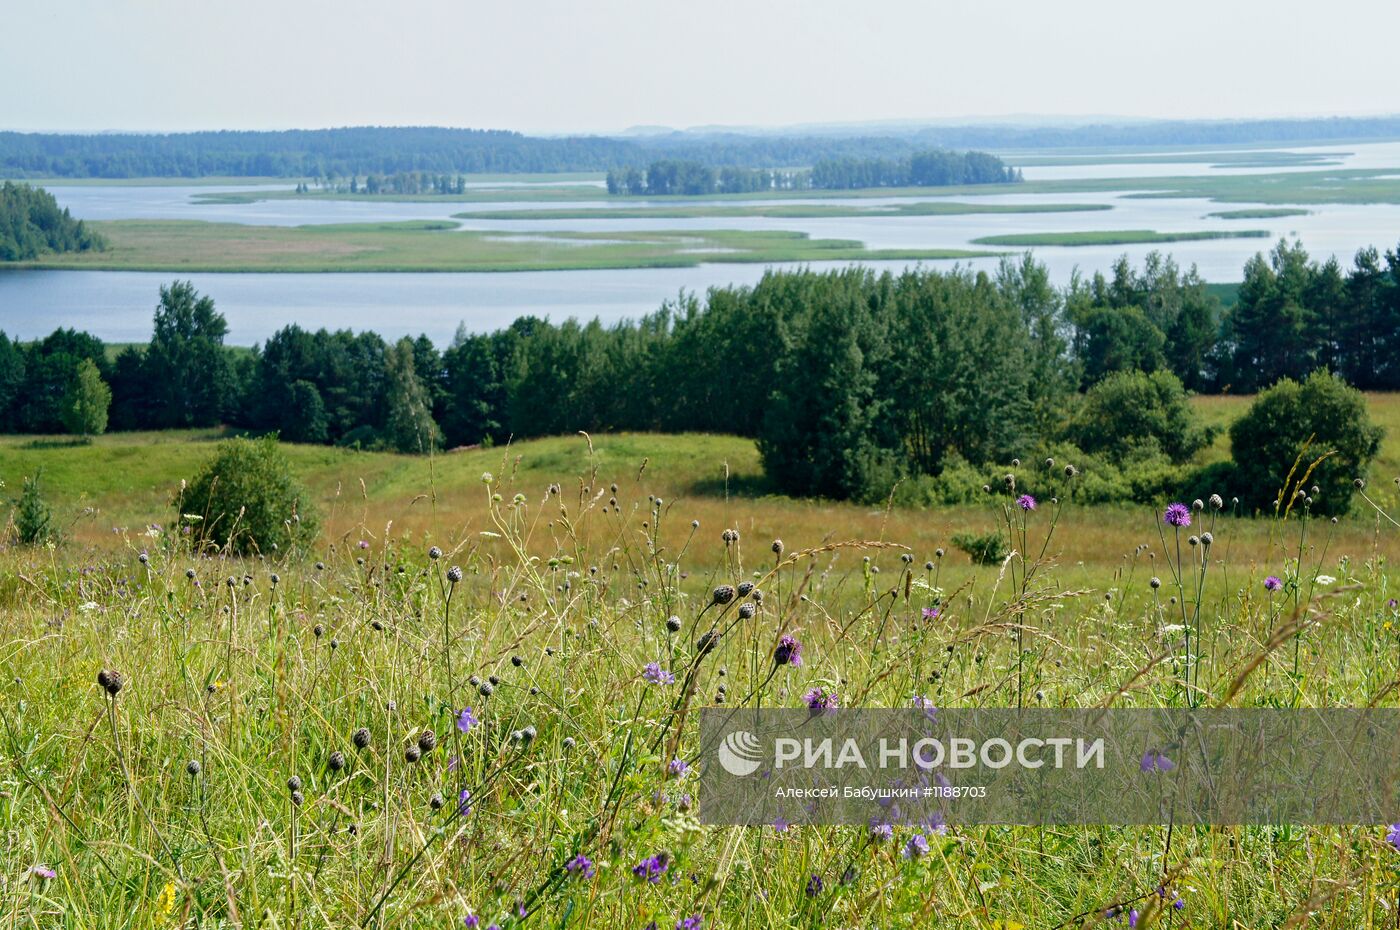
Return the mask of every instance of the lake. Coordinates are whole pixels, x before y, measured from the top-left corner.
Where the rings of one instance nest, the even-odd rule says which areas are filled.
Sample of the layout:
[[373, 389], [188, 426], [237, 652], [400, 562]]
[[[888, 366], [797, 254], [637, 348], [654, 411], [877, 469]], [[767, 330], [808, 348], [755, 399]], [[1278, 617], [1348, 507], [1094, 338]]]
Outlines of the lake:
[[[25, 339], [43, 336], [60, 325], [84, 329], [110, 342], [147, 340], [159, 285], [180, 276], [214, 298], [230, 324], [230, 343], [252, 345], [293, 320], [306, 327], [372, 329], [388, 337], [423, 333], [442, 344], [461, 324], [476, 332], [502, 327], [520, 316], [597, 318], [610, 322], [647, 313], [683, 291], [702, 293], [711, 286], [754, 283], [766, 268], [755, 264], [715, 264], [688, 268], [497, 273], [226, 274], [75, 271], [0, 271], [0, 330]], [[461, 228], [544, 235], [554, 231], [702, 230], [706, 229], [797, 230], [818, 238], [858, 239], [871, 248], [972, 248], [974, 238], [995, 234], [1140, 229], [1171, 231], [1266, 229], [1271, 239], [1227, 239], [1157, 245], [1212, 281], [1238, 281], [1244, 261], [1280, 237], [1299, 237], [1314, 256], [1335, 255], [1346, 264], [1359, 246], [1393, 247], [1400, 235], [1400, 205], [1312, 205], [1310, 215], [1268, 219], [1223, 220], [1206, 214], [1247, 205], [1214, 203], [1196, 198], [1132, 198], [1127, 191], [1107, 193], [959, 195], [955, 200], [991, 203], [1102, 203], [1112, 208], [1097, 212], [909, 217], [615, 219], [465, 221]], [[291, 225], [447, 218], [460, 212], [557, 207], [556, 202], [400, 203], [373, 201], [278, 200], [241, 204], [199, 204], [195, 195], [238, 188], [55, 184], [49, 189], [77, 217], [94, 220], [139, 218], [204, 220], [267, 225]], [[1067, 162], [1023, 168], [1026, 179], [1265, 173], [1318, 168], [1214, 168], [1204, 161], [1088, 165]], [[1139, 263], [1152, 245], [1034, 249], [1036, 256], [1062, 284], [1074, 274], [1107, 270], [1121, 254]], [[1330, 154], [1348, 168], [1400, 167], [1400, 142], [1287, 149]], [[837, 200], [844, 205], [908, 203], [911, 197]], [[976, 259], [962, 264], [992, 270], [997, 259]], [[602, 199], [570, 206], [635, 206]], [[871, 262], [872, 267], [900, 270], [907, 262]], [[951, 267], [955, 262], [928, 262], [930, 267]]]

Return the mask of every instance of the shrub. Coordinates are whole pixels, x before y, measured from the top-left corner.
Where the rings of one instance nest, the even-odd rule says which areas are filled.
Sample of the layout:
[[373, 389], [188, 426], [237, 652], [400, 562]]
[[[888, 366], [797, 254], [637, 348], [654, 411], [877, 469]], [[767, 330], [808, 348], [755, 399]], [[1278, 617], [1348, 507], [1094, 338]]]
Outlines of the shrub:
[[1282, 491], [1284, 510], [1295, 489], [1318, 487], [1313, 506], [1314, 512], [1342, 514], [1350, 507], [1354, 479], [1362, 475], [1379, 448], [1382, 430], [1370, 421], [1364, 396], [1335, 375], [1319, 369], [1301, 383], [1286, 378], [1259, 395], [1249, 409], [1230, 429], [1232, 456], [1236, 467], [1237, 493], [1247, 509], [1274, 509]]
[[985, 534], [961, 533], [952, 535], [951, 540], [955, 546], [968, 554], [974, 564], [983, 565], [997, 564], [1007, 557], [1009, 551], [1006, 543], [1000, 532], [993, 531]]
[[18, 540], [23, 545], [41, 545], [57, 538], [57, 533], [53, 525], [51, 509], [44, 500], [39, 490], [40, 472], [32, 478], [25, 477], [21, 495], [15, 503], [15, 527]]
[[1155, 448], [1177, 464], [1187, 461], [1214, 438], [1211, 431], [1199, 427], [1180, 380], [1172, 373], [1162, 370], [1149, 374], [1137, 371], [1111, 373], [1087, 391], [1068, 430], [1069, 438], [1084, 451], [1105, 456], [1116, 463]]
[[175, 497], [180, 525], [188, 527], [196, 550], [225, 549], [236, 554], [290, 552], [305, 548], [316, 536], [317, 518], [308, 493], [293, 476], [288, 462], [273, 436], [255, 440], [238, 438], [220, 444], [214, 456]]

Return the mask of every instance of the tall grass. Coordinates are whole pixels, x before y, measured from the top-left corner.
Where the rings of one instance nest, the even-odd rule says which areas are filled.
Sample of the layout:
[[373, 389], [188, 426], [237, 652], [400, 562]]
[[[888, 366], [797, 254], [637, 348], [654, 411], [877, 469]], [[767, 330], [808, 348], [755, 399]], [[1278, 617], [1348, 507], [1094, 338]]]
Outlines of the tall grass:
[[[1175, 927], [1390, 925], [1400, 859], [1377, 824], [1343, 828], [1028, 828], [957, 825], [927, 836], [928, 855], [903, 856], [912, 830], [883, 841], [858, 828], [703, 828], [691, 802], [695, 737], [695, 709], [709, 703], [800, 706], [812, 688], [851, 706], [1336, 706], [1391, 705], [1400, 676], [1400, 633], [1387, 560], [1400, 530], [1373, 510], [1380, 531], [1366, 540], [1300, 508], [1267, 523], [1234, 517], [1227, 502], [1203, 502], [1178, 542], [1157, 512], [1134, 512], [1143, 541], [1115, 551], [1063, 492], [1028, 509], [1010, 481], [981, 508], [981, 528], [1007, 532], [1011, 552], [1001, 564], [979, 570], [934, 539], [908, 544], [885, 527], [795, 524], [772, 535], [753, 531], [741, 500], [722, 524], [649, 489], [646, 468], [615, 484], [590, 465], [570, 483], [484, 475], [453, 513], [473, 512], [472, 530], [359, 523], [303, 563], [197, 557], [157, 528], [125, 534], [110, 548], [11, 548], [0, 555], [5, 684], [0, 687], [0, 913], [15, 926], [109, 927], [222, 925], [371, 927], [526, 926], [669, 927], [698, 916], [707, 927], [873, 926], [1066, 927], [1100, 922], [1110, 908]], [[801, 666], [773, 662], [781, 636], [802, 642]], [[1107, 548], [1091, 572], [1063, 553]]]

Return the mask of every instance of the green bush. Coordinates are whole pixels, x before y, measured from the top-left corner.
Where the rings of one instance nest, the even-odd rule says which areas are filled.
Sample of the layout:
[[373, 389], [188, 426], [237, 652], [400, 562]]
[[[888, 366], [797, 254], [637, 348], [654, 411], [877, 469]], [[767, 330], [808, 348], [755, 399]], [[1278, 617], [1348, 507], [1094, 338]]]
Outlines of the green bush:
[[983, 565], [997, 564], [1007, 557], [1009, 550], [1001, 532], [994, 532], [984, 534], [960, 533], [952, 535], [951, 540], [955, 546], [968, 554], [974, 564]]
[[1354, 478], [1364, 476], [1367, 466], [1379, 449], [1382, 430], [1371, 422], [1363, 394], [1329, 372], [1318, 370], [1301, 383], [1286, 378], [1259, 395], [1246, 413], [1229, 429], [1239, 497], [1246, 509], [1274, 510], [1281, 493], [1291, 495], [1300, 487], [1314, 498], [1313, 511], [1340, 515], [1350, 507]]
[[18, 541], [24, 545], [41, 545], [56, 539], [58, 535], [53, 523], [51, 510], [41, 495], [39, 488], [40, 472], [32, 478], [25, 477], [21, 495], [15, 503], [15, 528]]
[[1175, 463], [1184, 463], [1213, 439], [1211, 432], [1198, 426], [1185, 389], [1174, 374], [1161, 370], [1148, 374], [1137, 370], [1111, 373], [1087, 391], [1067, 431], [1069, 439], [1086, 452], [1103, 455], [1115, 463], [1121, 463], [1130, 458], [1141, 458], [1152, 451], [1158, 451]]
[[318, 521], [308, 493], [292, 475], [290, 466], [273, 436], [255, 440], [238, 438], [220, 444], [212, 458], [176, 497], [179, 524], [188, 528], [196, 550], [226, 550], [236, 554], [294, 552], [308, 546], [315, 538]]

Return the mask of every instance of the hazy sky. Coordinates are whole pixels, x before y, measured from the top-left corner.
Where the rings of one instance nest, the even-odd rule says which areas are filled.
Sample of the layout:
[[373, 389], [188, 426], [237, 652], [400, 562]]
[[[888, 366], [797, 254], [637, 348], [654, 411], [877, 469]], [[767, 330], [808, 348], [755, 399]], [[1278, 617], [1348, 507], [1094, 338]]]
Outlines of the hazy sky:
[[1011, 114], [1212, 117], [1390, 113], [1400, 111], [1393, 66], [1400, 7], [1394, 0], [1175, 0], [685, 0], [392, 0], [4, 0], [0, 21], [0, 127], [37, 130], [275, 128], [375, 124], [429, 124], [543, 131], [607, 131], [640, 124], [680, 126], [990, 116]]

